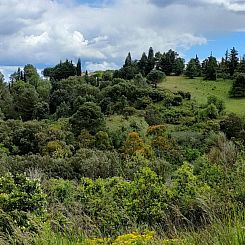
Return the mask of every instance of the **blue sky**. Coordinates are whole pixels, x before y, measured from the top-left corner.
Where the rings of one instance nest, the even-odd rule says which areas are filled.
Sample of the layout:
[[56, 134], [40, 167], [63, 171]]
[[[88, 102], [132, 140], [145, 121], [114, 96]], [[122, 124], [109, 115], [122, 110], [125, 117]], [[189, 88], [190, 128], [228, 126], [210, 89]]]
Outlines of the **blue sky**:
[[239, 56], [242, 57], [245, 53], [245, 33], [243, 32], [231, 32], [227, 33], [211, 34], [207, 35], [208, 39], [207, 43], [203, 45], [198, 46], [194, 46], [185, 52], [186, 59], [193, 57], [197, 54], [202, 59], [203, 59], [212, 53], [213, 55], [219, 59], [224, 56], [226, 50], [230, 51], [229, 50], [234, 47], [239, 51]]
[[143, 51], [147, 52], [151, 45], [155, 51], [164, 52], [171, 48], [177, 51], [187, 61], [197, 54], [201, 60], [209, 56], [211, 52], [219, 59], [223, 56], [226, 50], [235, 47], [241, 57], [245, 52], [245, 1], [229, 0], [96, 0], [0, 0], [0, 70], [6, 78], [18, 68], [30, 63], [34, 65], [39, 69], [57, 64], [61, 60], [69, 59], [75, 61], [81, 57], [84, 70], [96, 70], [115, 69], [121, 66], [129, 50], [134, 59], [139, 59]]

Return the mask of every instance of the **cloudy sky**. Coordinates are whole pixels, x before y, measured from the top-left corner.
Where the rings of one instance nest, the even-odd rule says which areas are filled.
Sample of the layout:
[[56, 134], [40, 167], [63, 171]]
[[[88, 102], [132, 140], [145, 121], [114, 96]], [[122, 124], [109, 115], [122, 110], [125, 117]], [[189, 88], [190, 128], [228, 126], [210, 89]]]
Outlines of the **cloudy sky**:
[[41, 69], [47, 66], [53, 65], [66, 58], [76, 61], [79, 56], [83, 62], [83, 69], [94, 70], [117, 68], [122, 64], [128, 51], [130, 51], [134, 59], [139, 59], [143, 51], [147, 51], [151, 45], [155, 51], [164, 52], [171, 48], [177, 50], [186, 60], [198, 54], [201, 59], [206, 57], [212, 52], [218, 58], [222, 56], [226, 50], [235, 46], [241, 56], [245, 53], [245, 1], [231, 0], [20, 0], [0, 0], [0, 71], [7, 76], [18, 68], [30, 63]]

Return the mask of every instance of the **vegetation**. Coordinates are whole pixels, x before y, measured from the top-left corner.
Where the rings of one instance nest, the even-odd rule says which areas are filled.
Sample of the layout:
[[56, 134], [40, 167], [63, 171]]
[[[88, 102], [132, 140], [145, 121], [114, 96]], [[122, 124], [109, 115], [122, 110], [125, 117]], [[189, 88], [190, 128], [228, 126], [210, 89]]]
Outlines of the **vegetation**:
[[229, 113], [233, 112], [240, 115], [244, 114], [245, 110], [245, 98], [239, 97], [241, 98], [230, 97], [230, 91], [233, 85], [233, 81], [230, 79], [222, 80], [224, 79], [219, 79], [216, 81], [203, 81], [203, 79], [199, 77], [195, 77], [194, 79], [189, 79], [182, 76], [177, 77], [175, 76], [168, 76], [164, 82], [159, 84], [159, 88], [168, 89], [173, 92], [177, 93], [179, 91], [190, 92], [192, 96], [192, 99], [196, 100], [200, 104], [204, 104], [207, 100], [207, 96], [215, 96], [224, 101], [225, 105], [225, 110]]
[[245, 194], [244, 189], [245, 165], [245, 120], [244, 116], [245, 100], [237, 97], [243, 97], [244, 89], [243, 60], [239, 60], [237, 52], [234, 47], [219, 63], [211, 54], [201, 65], [197, 56], [190, 61], [184, 70], [184, 60], [173, 50], [162, 53], [155, 53], [151, 47], [148, 54], [144, 53], [139, 61], [133, 60], [129, 52], [122, 68], [116, 71], [94, 72], [96, 73], [81, 72], [81, 60], [75, 65], [69, 61], [61, 62], [54, 67], [44, 69], [43, 73], [46, 79], [40, 77], [35, 67], [30, 64], [12, 74], [10, 84], [4, 83], [4, 77], [0, 74], [0, 171], [0, 244], [114, 244], [136, 244], [140, 245], [161, 244], [169, 245], [178, 244], [245, 244], [244, 215]]

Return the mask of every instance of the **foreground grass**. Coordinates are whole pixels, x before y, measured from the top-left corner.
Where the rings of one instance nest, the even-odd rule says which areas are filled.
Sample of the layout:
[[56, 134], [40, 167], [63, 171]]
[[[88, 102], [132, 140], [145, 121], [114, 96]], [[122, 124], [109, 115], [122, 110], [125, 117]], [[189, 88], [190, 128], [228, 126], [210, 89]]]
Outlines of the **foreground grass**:
[[41, 234], [34, 239], [33, 244], [42, 245], [245, 245], [245, 231], [243, 226], [244, 222], [239, 221], [236, 223], [233, 222], [225, 224], [221, 222], [216, 223], [202, 230], [196, 231], [180, 234], [178, 238], [172, 239], [161, 239], [154, 236], [147, 235], [151, 233], [142, 234], [136, 232], [131, 233], [122, 235], [114, 239], [108, 238], [79, 238], [62, 236], [61, 234], [56, 234], [50, 231], [46, 230], [46, 232]]
[[193, 99], [194, 99], [199, 103], [205, 103], [209, 95], [214, 95], [221, 99], [225, 102], [227, 112], [233, 112], [241, 115], [245, 113], [245, 98], [240, 99], [236, 99], [230, 98], [228, 94], [230, 89], [232, 85], [232, 81], [230, 80], [205, 81], [201, 78], [189, 79], [185, 77], [168, 76], [166, 80], [159, 85], [159, 87], [170, 90], [174, 92], [182, 90], [183, 91], [191, 93]]
[[[88, 238], [81, 234], [72, 234], [72, 232], [68, 234], [52, 232], [50, 223], [47, 223], [41, 228], [40, 233], [35, 236], [32, 244], [43, 245], [109, 245], [245, 245], [245, 208], [235, 209], [224, 213], [225, 217], [221, 218], [214, 216], [210, 224], [199, 228], [194, 226], [193, 225], [193, 230], [190, 226], [186, 232], [183, 226], [183, 230], [176, 230], [174, 235], [172, 234], [170, 239], [163, 231], [158, 235], [153, 231], [148, 230], [131, 232], [112, 238]], [[30, 244], [24, 242], [23, 244]]]

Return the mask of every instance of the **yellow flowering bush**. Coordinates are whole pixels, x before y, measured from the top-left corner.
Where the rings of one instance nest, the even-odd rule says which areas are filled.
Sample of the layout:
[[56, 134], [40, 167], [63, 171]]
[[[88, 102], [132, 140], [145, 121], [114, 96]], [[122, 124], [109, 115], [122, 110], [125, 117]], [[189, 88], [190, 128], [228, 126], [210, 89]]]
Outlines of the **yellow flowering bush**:
[[176, 239], [172, 239], [158, 240], [154, 239], [154, 231], [148, 231], [143, 233], [135, 232], [118, 236], [116, 239], [106, 238], [101, 238], [89, 239], [86, 244], [91, 245], [148, 245], [152, 244], [156, 245], [183, 245], [185, 244], [183, 240]]
[[154, 233], [155, 232], [146, 232], [142, 234], [141, 234], [137, 232], [133, 232], [133, 233], [126, 234], [124, 235], [118, 236], [112, 244], [113, 245], [137, 245], [146, 244], [153, 239]]
[[141, 245], [146, 244], [150, 241], [153, 240], [154, 234], [154, 232], [150, 231], [148, 231], [143, 233], [133, 232], [131, 233], [118, 236], [116, 239], [106, 238], [97, 238], [89, 240], [87, 244], [90, 245], [132, 245]]

